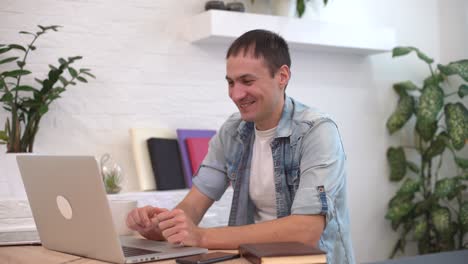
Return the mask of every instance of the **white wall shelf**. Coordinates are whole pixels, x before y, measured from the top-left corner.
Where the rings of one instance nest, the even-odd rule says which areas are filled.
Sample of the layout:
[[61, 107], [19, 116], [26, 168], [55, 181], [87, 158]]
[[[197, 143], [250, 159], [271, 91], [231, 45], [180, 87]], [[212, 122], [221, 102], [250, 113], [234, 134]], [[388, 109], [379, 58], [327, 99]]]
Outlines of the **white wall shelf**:
[[395, 30], [388, 28], [379, 28], [368, 26], [342, 25], [314, 20], [255, 14], [215, 10], [211, 10], [198, 14], [191, 18], [189, 25], [189, 40], [193, 43], [198, 44], [211, 43], [228, 44], [245, 32], [254, 29], [266, 29], [281, 34], [288, 42], [291, 50], [309, 50], [369, 55], [381, 53], [390, 51], [396, 44]]

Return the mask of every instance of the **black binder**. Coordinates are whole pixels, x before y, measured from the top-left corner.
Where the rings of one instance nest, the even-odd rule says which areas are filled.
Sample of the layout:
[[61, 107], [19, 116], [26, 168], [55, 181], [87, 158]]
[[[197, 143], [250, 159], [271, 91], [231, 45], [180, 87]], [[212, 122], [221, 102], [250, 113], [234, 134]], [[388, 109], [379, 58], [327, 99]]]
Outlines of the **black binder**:
[[182, 189], [186, 188], [182, 167], [178, 143], [176, 139], [158, 138], [149, 138], [147, 142], [151, 163], [156, 184], [156, 190], [165, 190]]

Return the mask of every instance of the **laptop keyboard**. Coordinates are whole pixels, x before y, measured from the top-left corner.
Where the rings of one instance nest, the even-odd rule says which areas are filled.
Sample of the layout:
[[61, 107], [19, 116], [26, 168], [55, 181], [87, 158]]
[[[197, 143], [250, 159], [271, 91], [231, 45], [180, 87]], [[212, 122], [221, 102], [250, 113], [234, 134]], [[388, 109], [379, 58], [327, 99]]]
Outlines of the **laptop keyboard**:
[[127, 257], [131, 257], [135, 256], [146, 255], [150, 254], [159, 253], [158, 251], [146, 250], [147, 249], [137, 248], [124, 246], [122, 247], [124, 254], [124, 256]]
[[14, 231], [10, 232], [0, 232], [0, 242], [14, 242], [33, 241], [39, 241], [39, 237], [37, 231]]

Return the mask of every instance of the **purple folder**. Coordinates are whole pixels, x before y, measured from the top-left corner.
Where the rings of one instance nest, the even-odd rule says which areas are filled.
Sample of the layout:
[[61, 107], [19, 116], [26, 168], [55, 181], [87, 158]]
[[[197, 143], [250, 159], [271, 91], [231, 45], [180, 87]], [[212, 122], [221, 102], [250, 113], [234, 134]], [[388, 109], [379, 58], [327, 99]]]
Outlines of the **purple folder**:
[[185, 181], [188, 188], [191, 188], [192, 184], [192, 178], [195, 172], [192, 172], [189, 154], [188, 153], [187, 146], [185, 140], [188, 138], [210, 138], [216, 134], [216, 130], [207, 130], [185, 129], [176, 129], [179, 145], [182, 161], [182, 165], [184, 172]]

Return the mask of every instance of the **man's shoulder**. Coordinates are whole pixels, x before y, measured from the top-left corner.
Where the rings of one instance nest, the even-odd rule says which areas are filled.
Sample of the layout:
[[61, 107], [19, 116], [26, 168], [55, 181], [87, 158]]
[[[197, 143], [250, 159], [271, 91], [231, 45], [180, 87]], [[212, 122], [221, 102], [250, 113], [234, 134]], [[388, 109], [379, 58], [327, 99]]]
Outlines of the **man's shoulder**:
[[292, 98], [291, 97], [291, 101], [294, 106], [294, 113], [292, 116], [293, 121], [297, 122], [298, 123], [304, 122], [305, 123], [314, 124], [319, 123], [323, 121], [330, 121], [334, 123], [335, 123], [333, 119], [329, 114], [324, 112], [317, 108], [308, 106]]

